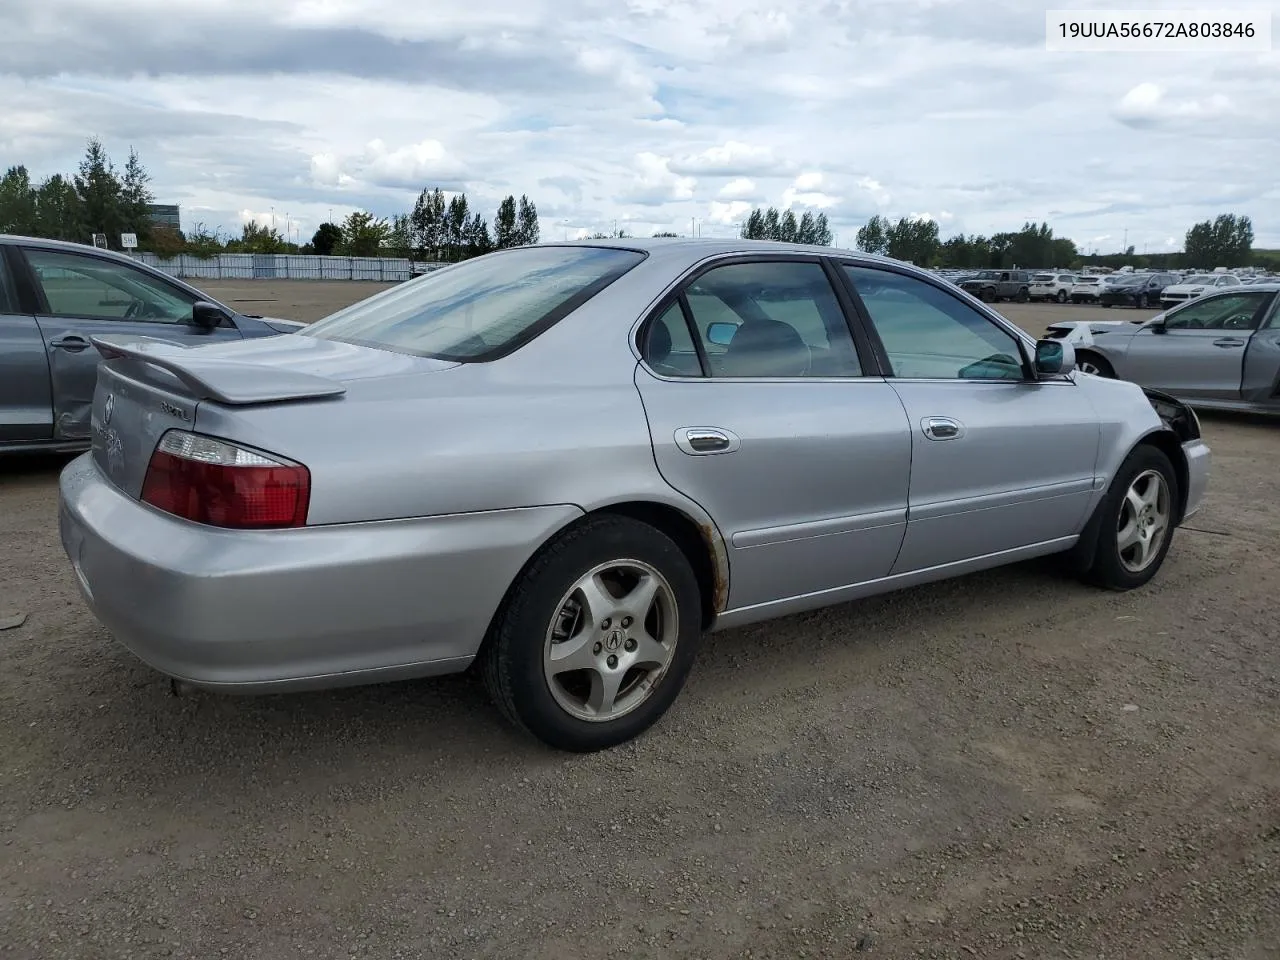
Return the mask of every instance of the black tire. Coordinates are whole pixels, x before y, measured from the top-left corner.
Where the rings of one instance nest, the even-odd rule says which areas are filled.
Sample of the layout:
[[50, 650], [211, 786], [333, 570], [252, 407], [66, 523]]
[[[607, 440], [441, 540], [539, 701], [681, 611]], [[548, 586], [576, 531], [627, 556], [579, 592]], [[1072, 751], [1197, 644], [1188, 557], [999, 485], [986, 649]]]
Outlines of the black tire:
[[1025, 287], [1020, 287], [1016, 296], [1016, 301], [1023, 304], [1029, 300], [1029, 290]]
[[[1084, 575], [1086, 581], [1103, 588], [1121, 591], [1133, 589], [1149, 582], [1160, 569], [1171, 545], [1176, 525], [1176, 512], [1180, 494], [1176, 472], [1167, 455], [1153, 446], [1141, 443], [1127, 457], [1117, 472], [1099, 508], [1097, 542], [1092, 560]], [[1118, 541], [1126, 495], [1133, 481], [1149, 471], [1155, 471], [1163, 477], [1168, 497], [1168, 518], [1161, 542], [1140, 571], [1133, 571], [1122, 562]]]
[[1068, 298], [1067, 292], [1064, 290], [1059, 290], [1056, 296], [1056, 301], [1060, 304], [1066, 303]]
[[[635, 738], [657, 722], [676, 699], [694, 662], [702, 636], [702, 603], [697, 577], [681, 548], [662, 532], [637, 520], [613, 515], [597, 515], [576, 524], [550, 543], [527, 565], [507, 596], [480, 655], [482, 673], [492, 701], [510, 722], [555, 749], [577, 752], [603, 750]], [[578, 580], [599, 564], [625, 559], [648, 564], [661, 574], [671, 589], [676, 609], [676, 643], [671, 659], [646, 699], [629, 712], [613, 720], [592, 721], [573, 716], [555, 698], [544, 670], [543, 657], [548, 629], [560, 611], [557, 605]]]
[[1102, 356], [1087, 350], [1081, 350], [1076, 352], [1077, 369], [1081, 368], [1081, 363], [1091, 363], [1096, 369], [1095, 375], [1111, 379], [1116, 379], [1114, 367]]
[[1110, 303], [1101, 303], [1102, 308], [1111, 308], [1113, 305]]
[[981, 301], [989, 303], [998, 301], [995, 290], [992, 288], [982, 288], [979, 293]]

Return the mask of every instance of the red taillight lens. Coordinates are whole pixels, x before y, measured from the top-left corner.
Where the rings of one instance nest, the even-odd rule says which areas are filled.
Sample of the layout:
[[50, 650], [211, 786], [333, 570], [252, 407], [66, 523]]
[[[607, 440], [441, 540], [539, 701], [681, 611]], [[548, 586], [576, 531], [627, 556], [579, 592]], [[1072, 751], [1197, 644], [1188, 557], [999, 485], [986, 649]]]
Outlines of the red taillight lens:
[[284, 462], [228, 442], [183, 431], [170, 430], [162, 438], [150, 460], [141, 493], [141, 500], [163, 511], [196, 522], [227, 528], [252, 529], [300, 527], [305, 525], [309, 500], [310, 474], [305, 466]]

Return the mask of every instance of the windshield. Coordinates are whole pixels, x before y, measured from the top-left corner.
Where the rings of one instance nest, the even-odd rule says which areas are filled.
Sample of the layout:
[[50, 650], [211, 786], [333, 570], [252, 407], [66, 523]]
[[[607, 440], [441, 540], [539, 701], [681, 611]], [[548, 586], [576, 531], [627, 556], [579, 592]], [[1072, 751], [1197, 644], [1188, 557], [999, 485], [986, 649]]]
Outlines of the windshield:
[[422, 276], [336, 312], [297, 334], [427, 357], [466, 362], [481, 362], [509, 353], [554, 324], [643, 260], [645, 254], [627, 249], [581, 246], [527, 246], [489, 254]]

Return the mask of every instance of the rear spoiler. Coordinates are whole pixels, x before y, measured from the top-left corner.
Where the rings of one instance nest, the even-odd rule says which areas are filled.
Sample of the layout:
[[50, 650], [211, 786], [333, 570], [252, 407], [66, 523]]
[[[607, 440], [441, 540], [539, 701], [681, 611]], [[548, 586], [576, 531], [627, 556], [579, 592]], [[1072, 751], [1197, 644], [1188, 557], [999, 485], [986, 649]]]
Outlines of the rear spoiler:
[[345, 384], [332, 379], [270, 366], [201, 355], [193, 349], [171, 341], [149, 337], [91, 336], [90, 341], [106, 360], [123, 358], [163, 369], [181, 381], [198, 401], [206, 399], [230, 405], [247, 405], [340, 395], [346, 392]]

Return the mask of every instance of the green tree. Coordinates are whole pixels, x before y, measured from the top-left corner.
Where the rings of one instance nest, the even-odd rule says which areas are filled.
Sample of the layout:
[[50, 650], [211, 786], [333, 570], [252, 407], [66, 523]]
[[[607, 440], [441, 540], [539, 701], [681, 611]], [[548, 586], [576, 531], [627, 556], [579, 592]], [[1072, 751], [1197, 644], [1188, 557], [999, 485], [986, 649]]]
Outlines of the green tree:
[[340, 254], [346, 256], [377, 257], [390, 236], [391, 228], [385, 219], [376, 217], [367, 211], [353, 211], [341, 226], [343, 241], [339, 249]]
[[1207, 269], [1218, 267], [1236, 267], [1250, 263], [1254, 233], [1251, 218], [1235, 214], [1220, 214], [1211, 221], [1207, 220], [1195, 224], [1186, 233], [1184, 251], [1189, 266]]
[[651, 234], [655, 238], [675, 238], [679, 236], [678, 234], [668, 231], [661, 231]]
[[890, 257], [923, 266], [931, 265], [937, 256], [940, 246], [938, 226], [932, 219], [903, 217], [890, 227], [886, 235], [887, 253]]
[[114, 249], [120, 249], [120, 235], [123, 231], [124, 222], [122, 214], [122, 184], [100, 140], [94, 136], [88, 140], [84, 158], [80, 162], [79, 169], [74, 181], [82, 212], [84, 226], [88, 233], [102, 233], [106, 235], [108, 246]]
[[466, 230], [470, 216], [468, 202], [465, 193], [459, 193], [450, 198], [445, 214], [444, 235], [446, 252], [445, 259], [451, 261], [458, 261], [465, 258]]
[[424, 261], [435, 261], [441, 259], [441, 249], [443, 242], [443, 232], [445, 228], [446, 205], [442, 191], [437, 187], [433, 192], [424, 188], [417, 199], [410, 217], [412, 238], [415, 258]]
[[72, 182], [57, 173], [42, 182], [35, 195], [37, 221], [35, 235], [48, 238], [72, 241], [81, 240], [86, 234], [79, 197]]
[[131, 148], [121, 183], [120, 206], [122, 225], [125, 231], [136, 233], [140, 244], [146, 244], [152, 228], [148, 206], [155, 201], [149, 186], [151, 179], [149, 172], [144, 168], [136, 151]]
[[888, 249], [889, 242], [888, 237], [890, 225], [887, 219], [877, 214], [872, 216], [866, 224], [858, 230], [855, 239], [857, 248], [867, 253], [883, 255]]
[[464, 229], [464, 240], [466, 251], [466, 257], [479, 256], [492, 251], [493, 247], [493, 240], [490, 233], [487, 221], [477, 212], [471, 216]]
[[758, 240], [766, 239], [764, 231], [764, 216], [760, 208], [755, 208], [748, 216], [743, 223], [741, 230], [741, 238]]
[[38, 235], [38, 209], [36, 193], [32, 186], [26, 166], [11, 166], [0, 180], [0, 233], [5, 233], [29, 236]]
[[202, 223], [198, 223], [186, 233], [186, 254], [203, 259], [209, 259], [227, 250], [229, 245], [223, 240], [219, 232], [215, 230], [210, 230]]
[[494, 244], [496, 249], [503, 249], [518, 245], [517, 207], [514, 195], [509, 195], [500, 202], [494, 221]]
[[[145, 248], [163, 258], [169, 258], [180, 255], [186, 252], [186, 240], [182, 233], [171, 227], [163, 225], [153, 225], [150, 230], [148, 238], [145, 242]], [[143, 239], [139, 238], [140, 247], [144, 244]]]
[[313, 235], [310, 244], [315, 254], [324, 256], [333, 255], [336, 249], [341, 242], [342, 236], [341, 228], [336, 224], [329, 222], [323, 222], [317, 229]]
[[265, 224], [258, 224], [256, 220], [251, 220], [243, 225], [241, 237], [226, 244], [227, 252], [263, 254], [278, 254], [287, 252], [287, 244], [282, 234], [275, 228]]
[[518, 245], [533, 245], [538, 243], [540, 239], [540, 226], [536, 206], [529, 200], [527, 196], [522, 194], [519, 201], [516, 225], [516, 236]]
[[411, 258], [413, 242], [411, 215], [407, 214], [393, 216], [389, 224], [388, 236], [385, 242], [385, 253], [391, 256], [399, 258]]

